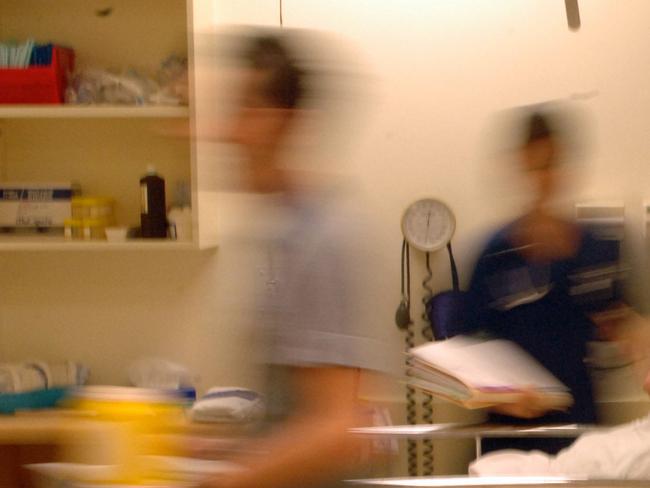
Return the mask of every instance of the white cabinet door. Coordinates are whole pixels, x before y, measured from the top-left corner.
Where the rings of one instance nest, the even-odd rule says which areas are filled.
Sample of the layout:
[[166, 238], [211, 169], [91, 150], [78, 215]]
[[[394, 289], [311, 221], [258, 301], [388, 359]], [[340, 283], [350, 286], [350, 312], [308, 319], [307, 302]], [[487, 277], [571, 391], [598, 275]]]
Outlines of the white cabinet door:
[[190, 13], [190, 51], [193, 95], [192, 120], [194, 132], [197, 136], [193, 144], [193, 205], [196, 210], [194, 228], [198, 233], [198, 243], [201, 248], [216, 246], [219, 230], [218, 224], [224, 219], [216, 220], [219, 206], [219, 191], [224, 189], [224, 181], [229, 178], [224, 169], [228, 164], [229, 148], [215, 141], [213, 135], [218, 124], [218, 107], [221, 102], [227, 102], [228, 93], [223, 91], [218, 63], [210, 51], [216, 47], [209, 44], [216, 42], [214, 33], [230, 25], [250, 25], [279, 26], [279, 0], [194, 0], [189, 3]]

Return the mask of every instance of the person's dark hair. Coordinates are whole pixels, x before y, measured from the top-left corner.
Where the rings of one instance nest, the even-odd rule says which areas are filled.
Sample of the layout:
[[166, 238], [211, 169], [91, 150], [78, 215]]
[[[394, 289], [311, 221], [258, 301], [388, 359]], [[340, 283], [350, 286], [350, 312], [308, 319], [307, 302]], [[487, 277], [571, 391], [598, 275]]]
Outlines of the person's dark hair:
[[554, 136], [554, 131], [551, 122], [547, 116], [540, 112], [532, 112], [526, 121], [526, 126], [523, 143], [526, 145], [539, 140], [551, 138]]
[[249, 66], [255, 69], [263, 70], [269, 72], [269, 78], [265, 89], [265, 95], [274, 107], [285, 108], [297, 108], [304, 99], [304, 72], [296, 66], [296, 62], [291, 56], [289, 51], [286, 47], [278, 38], [269, 36], [253, 38], [249, 44], [244, 57]]

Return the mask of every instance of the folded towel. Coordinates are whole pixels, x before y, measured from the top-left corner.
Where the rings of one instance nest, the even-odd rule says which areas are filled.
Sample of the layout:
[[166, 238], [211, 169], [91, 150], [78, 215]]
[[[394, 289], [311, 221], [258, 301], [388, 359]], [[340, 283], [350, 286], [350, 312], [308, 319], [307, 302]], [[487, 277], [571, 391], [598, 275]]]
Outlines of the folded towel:
[[184, 366], [167, 360], [155, 358], [144, 358], [136, 361], [128, 366], [128, 375], [131, 385], [142, 388], [165, 389], [172, 390], [189, 388], [194, 386], [194, 379], [187, 368]]
[[85, 365], [71, 361], [67, 361], [63, 363], [53, 364], [49, 365], [50, 376], [49, 387], [77, 386], [85, 384], [88, 378], [89, 370]]
[[552, 456], [540, 451], [532, 451], [528, 452], [515, 450], [503, 450], [489, 453], [472, 462], [469, 466], [469, 474], [472, 476], [480, 476], [484, 477], [497, 476], [555, 476], [563, 474], [561, 473], [556, 473], [552, 465]]
[[17, 393], [52, 388], [81, 385], [85, 383], [88, 375], [88, 370], [85, 366], [69, 361], [53, 365], [40, 361], [30, 361], [22, 363], [0, 364], [0, 393]]
[[48, 378], [48, 373], [41, 365], [31, 364], [0, 364], [0, 393], [16, 393], [47, 388]]
[[264, 403], [260, 395], [253, 391], [248, 389], [235, 387], [214, 387], [209, 390], [201, 399], [194, 403], [190, 411], [190, 418], [196, 422], [230, 423], [249, 422], [261, 419], [265, 413]]

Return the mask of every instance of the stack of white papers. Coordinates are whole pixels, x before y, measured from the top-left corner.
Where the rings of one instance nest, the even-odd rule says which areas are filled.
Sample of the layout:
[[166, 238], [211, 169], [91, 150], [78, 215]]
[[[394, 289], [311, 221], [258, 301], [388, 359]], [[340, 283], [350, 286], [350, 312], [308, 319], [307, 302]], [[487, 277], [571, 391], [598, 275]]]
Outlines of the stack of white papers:
[[457, 336], [448, 340], [429, 343], [413, 348], [410, 352], [412, 363], [407, 373], [410, 385], [468, 408], [479, 408], [504, 403], [515, 403], [524, 391], [532, 391], [542, 396], [545, 404], [550, 409], [563, 409], [571, 405], [573, 400], [567, 387], [528, 354], [515, 344], [505, 340], [481, 340], [464, 336]]

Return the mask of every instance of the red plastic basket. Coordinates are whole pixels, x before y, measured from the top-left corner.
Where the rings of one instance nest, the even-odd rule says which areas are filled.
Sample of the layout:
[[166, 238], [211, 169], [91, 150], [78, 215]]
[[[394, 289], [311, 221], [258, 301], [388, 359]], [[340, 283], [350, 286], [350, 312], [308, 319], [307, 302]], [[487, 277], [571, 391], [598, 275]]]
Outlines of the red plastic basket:
[[71, 49], [55, 46], [52, 55], [52, 63], [48, 66], [37, 66], [26, 68], [16, 68], [0, 69], [0, 104], [63, 104], [68, 75], [74, 68], [74, 51]]

